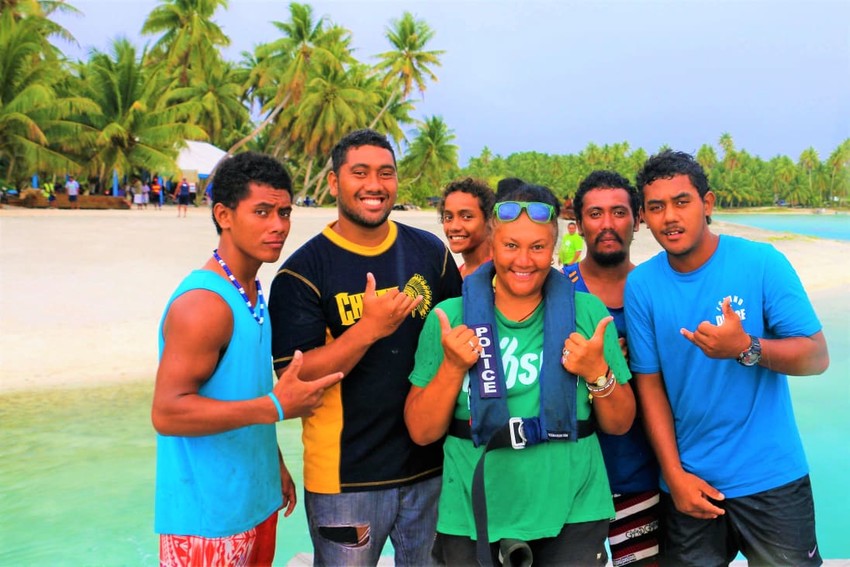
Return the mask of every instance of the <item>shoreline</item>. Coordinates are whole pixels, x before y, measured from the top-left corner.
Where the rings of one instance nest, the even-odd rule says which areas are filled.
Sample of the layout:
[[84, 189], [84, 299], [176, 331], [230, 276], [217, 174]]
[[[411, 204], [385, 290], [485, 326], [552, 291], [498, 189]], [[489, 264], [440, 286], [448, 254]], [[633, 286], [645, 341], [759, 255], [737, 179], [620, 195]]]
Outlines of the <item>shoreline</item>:
[[[176, 207], [141, 210], [47, 210], [4, 207], [0, 212], [0, 356], [0, 395], [49, 388], [100, 386], [149, 381], [152, 387], [157, 364], [157, 330], [163, 308], [177, 285], [188, 272], [203, 265], [218, 240], [207, 207], [190, 208], [187, 218], [176, 218]], [[796, 269], [808, 293], [814, 296], [850, 285], [850, 274], [840, 260], [850, 256], [850, 242], [775, 232], [719, 221], [711, 225], [713, 231], [771, 243], [785, 255]], [[336, 218], [336, 208], [294, 208], [292, 228], [279, 262], [262, 266], [258, 276], [267, 290], [279, 265], [294, 250]], [[393, 211], [391, 219], [433, 232], [445, 241], [434, 210]], [[643, 224], [632, 246], [632, 261], [641, 263], [661, 250]]]

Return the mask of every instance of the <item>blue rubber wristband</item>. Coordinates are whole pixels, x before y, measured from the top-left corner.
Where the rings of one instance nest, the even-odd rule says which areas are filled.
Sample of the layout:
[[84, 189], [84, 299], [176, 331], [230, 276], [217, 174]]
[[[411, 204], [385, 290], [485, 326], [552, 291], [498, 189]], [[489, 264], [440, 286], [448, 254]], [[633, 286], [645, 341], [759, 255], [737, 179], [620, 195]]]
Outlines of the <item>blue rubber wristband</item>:
[[273, 393], [269, 393], [268, 396], [273, 402], [277, 410], [278, 416], [278, 421], [284, 421], [284, 412], [282, 407], [279, 401]]

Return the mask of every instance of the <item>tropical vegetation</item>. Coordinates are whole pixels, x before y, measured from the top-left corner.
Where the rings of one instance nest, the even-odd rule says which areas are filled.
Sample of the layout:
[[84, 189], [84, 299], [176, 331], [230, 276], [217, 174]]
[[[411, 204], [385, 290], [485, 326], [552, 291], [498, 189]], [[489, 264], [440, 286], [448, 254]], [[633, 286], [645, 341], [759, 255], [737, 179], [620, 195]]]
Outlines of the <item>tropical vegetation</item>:
[[[141, 25], [141, 33], [150, 39], [149, 48], [135, 46], [126, 38], [116, 38], [106, 52], [94, 50], [83, 60], [69, 60], [57, 46], [75, 39], [51, 18], [59, 11], [77, 12], [69, 2], [52, 0], [0, 0], [0, 181], [23, 190], [35, 175], [53, 180], [75, 173], [91, 192], [107, 192], [116, 176], [124, 179], [179, 175], [175, 159], [186, 140], [205, 140], [232, 153], [252, 149], [274, 155], [290, 167], [299, 197], [309, 196], [321, 203], [331, 199], [325, 182], [333, 144], [347, 131], [368, 126], [386, 133], [399, 149], [400, 200], [422, 205], [453, 177], [477, 176], [493, 183], [510, 175], [550, 186], [563, 197], [573, 192], [581, 178], [594, 169], [609, 168], [632, 177], [650, 153], [625, 142], [600, 146], [590, 142], [579, 154], [551, 155], [530, 151], [499, 157], [486, 147], [462, 168], [455, 133], [441, 116], [414, 116], [418, 102], [437, 76], [444, 52], [433, 48], [435, 32], [425, 21], [406, 12], [385, 27], [386, 50], [363, 61], [354, 55], [350, 30], [326, 17], [316, 17], [310, 4], [290, 3], [287, 20], [273, 22], [277, 36], [232, 61], [225, 60], [220, 50], [231, 42], [214, 18], [228, 8], [228, 0], [161, 0]], [[779, 156], [765, 160], [736, 147], [730, 134], [723, 133], [716, 145], [704, 144], [695, 155], [705, 167], [722, 206], [737, 207], [782, 203], [811, 206], [846, 205], [850, 190], [850, 138], [825, 157], [810, 148], [797, 157]]]

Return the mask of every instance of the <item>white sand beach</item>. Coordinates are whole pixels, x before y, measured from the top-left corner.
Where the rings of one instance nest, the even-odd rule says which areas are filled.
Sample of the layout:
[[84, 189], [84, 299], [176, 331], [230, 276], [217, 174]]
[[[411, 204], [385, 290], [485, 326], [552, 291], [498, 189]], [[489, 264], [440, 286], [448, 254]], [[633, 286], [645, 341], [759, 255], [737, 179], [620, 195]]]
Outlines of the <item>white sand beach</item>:
[[[7, 207], [0, 210], [0, 393], [44, 388], [73, 387], [154, 379], [157, 362], [156, 332], [162, 310], [174, 288], [189, 270], [199, 267], [207, 260], [218, 239], [206, 207], [192, 208], [187, 218], [177, 218], [175, 208], [136, 210], [35, 210]], [[795, 266], [809, 293], [850, 284], [850, 273], [844, 260], [850, 257], [850, 243], [776, 233], [721, 223], [712, 224], [715, 231], [773, 243]], [[281, 260], [336, 217], [336, 208], [296, 208], [289, 236]], [[442, 234], [435, 210], [393, 212], [392, 219]], [[636, 264], [654, 255], [660, 249], [644, 225], [636, 236], [632, 256]], [[277, 265], [265, 265], [260, 273], [261, 284], [268, 290]]]

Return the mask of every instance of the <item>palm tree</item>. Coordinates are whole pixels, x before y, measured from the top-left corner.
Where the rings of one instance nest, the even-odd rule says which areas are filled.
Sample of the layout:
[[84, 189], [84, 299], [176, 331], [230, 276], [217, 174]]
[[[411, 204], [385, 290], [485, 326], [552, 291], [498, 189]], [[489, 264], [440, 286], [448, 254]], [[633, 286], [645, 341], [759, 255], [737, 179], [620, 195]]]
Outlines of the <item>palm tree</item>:
[[298, 114], [292, 123], [289, 136], [293, 140], [300, 140], [303, 145], [303, 150], [309, 160], [305, 174], [305, 190], [307, 189], [313, 162], [317, 157], [329, 155], [341, 132], [348, 131], [363, 125], [367, 119], [367, 111], [374, 107], [374, 94], [357, 87], [353, 76], [356, 71], [343, 72], [333, 67], [326, 67], [322, 73], [311, 80], [298, 107]]
[[405, 12], [400, 19], [391, 21], [391, 26], [386, 29], [385, 36], [394, 49], [377, 55], [380, 60], [376, 67], [378, 71], [384, 73], [383, 86], [391, 88], [392, 94], [375, 118], [375, 124], [394, 102], [396, 98], [407, 99], [415, 86], [422, 97], [426, 89], [426, 78], [436, 82], [438, 79], [432, 68], [442, 66], [439, 57], [446, 52], [439, 50], [425, 50], [435, 33], [424, 20], [416, 19], [410, 12]]
[[162, 102], [169, 106], [178, 105], [184, 109], [192, 123], [204, 129], [213, 144], [220, 147], [227, 147], [236, 140], [232, 138], [239, 133], [241, 128], [251, 121], [247, 106], [242, 101], [244, 90], [238, 76], [239, 72], [233, 64], [224, 62], [208, 70], [185, 87], [167, 90]]
[[724, 132], [719, 139], [719, 144], [724, 151], [723, 164], [729, 171], [734, 170], [737, 166], [736, 151], [734, 141], [732, 137], [728, 132]]
[[718, 161], [717, 155], [713, 147], [708, 144], [703, 144], [698, 151], [696, 155], [696, 160], [703, 168], [707, 174], [717, 165]]
[[797, 173], [797, 169], [795, 163], [787, 156], [777, 156], [770, 161], [773, 167], [773, 176], [778, 180], [776, 195], [778, 200], [784, 200], [790, 203], [791, 201], [792, 186], [795, 180]]
[[80, 96], [67, 96], [57, 91], [56, 86], [63, 81], [67, 73], [61, 67], [54, 47], [47, 42], [44, 34], [50, 27], [44, 18], [34, 16], [18, 17], [13, 9], [4, 9], [0, 14], [0, 163], [5, 170], [3, 174], [6, 179], [18, 185], [39, 169], [77, 169], [79, 165], [62, 152], [60, 142], [64, 140], [76, 140], [84, 126], [70, 118], [76, 113], [97, 111], [96, 105]]
[[813, 173], [820, 165], [820, 160], [817, 151], [811, 146], [801, 153], [798, 162], [798, 166], [806, 176], [808, 183], [808, 193], [810, 197], [814, 197]]
[[265, 117], [253, 131], [230, 148], [227, 154], [232, 154], [255, 137], [276, 118], [288, 104], [297, 104], [312, 73], [321, 65], [342, 69], [343, 64], [353, 60], [349, 51], [350, 32], [338, 26], [326, 27], [324, 17], [315, 22], [311, 6], [291, 2], [290, 7], [290, 20], [286, 22], [272, 22], [283, 35], [280, 39], [257, 47], [255, 51], [256, 66], [252, 72], [247, 86], [260, 101]]
[[376, 69], [385, 72], [384, 85], [395, 82], [399, 83], [402, 96], [409, 97], [414, 85], [420, 93], [424, 95], [426, 87], [426, 78], [437, 82], [437, 77], [430, 66], [442, 66], [438, 57], [446, 52], [439, 50], [424, 50], [435, 34], [424, 20], [417, 19], [409, 12], [405, 12], [401, 18], [391, 22], [391, 26], [386, 29], [385, 36], [394, 49], [377, 55], [380, 59]]
[[456, 137], [440, 116], [431, 116], [419, 125], [415, 136], [399, 166], [402, 176], [414, 202], [422, 202], [428, 196], [438, 190], [458, 169], [458, 147], [452, 143]]
[[[425, 51], [424, 47], [432, 38], [434, 33], [424, 21], [415, 19], [410, 13], [405, 13], [401, 19], [392, 22], [392, 26], [387, 28], [386, 37], [396, 49], [377, 55], [381, 60], [376, 67], [377, 72], [384, 74], [379, 86], [367, 76], [361, 75], [361, 88], [378, 97], [383, 103], [368, 126], [385, 132], [398, 143], [403, 137], [399, 124], [409, 122], [409, 114], [412, 109], [408, 97], [415, 84], [420, 93], [424, 93], [427, 78], [437, 80], [436, 76], [429, 66], [440, 66], [438, 57], [443, 51]], [[349, 41], [348, 33], [341, 35], [338, 28], [332, 28], [328, 31], [337, 39], [328, 45], [345, 45], [343, 56], [337, 55], [337, 59], [344, 63], [354, 62], [347, 48]], [[322, 180], [333, 165], [329, 156], [323, 168], [311, 179], [305, 179], [305, 190], [315, 184], [317, 194]]]
[[829, 156], [827, 163], [830, 175], [829, 194], [829, 199], [830, 203], [834, 202], [833, 197], [837, 196], [839, 187], [842, 188], [842, 196], [846, 198], [846, 190], [850, 181], [850, 138], [842, 142]]
[[202, 128], [185, 122], [188, 116], [171, 107], [157, 108], [155, 103], [165, 83], [142, 65], [142, 57], [137, 57], [135, 47], [125, 39], [115, 39], [111, 54], [94, 51], [86, 64], [81, 66], [78, 88], [99, 105], [101, 111], [84, 117], [96, 133], [91, 139], [93, 147], [87, 157], [87, 171], [105, 183], [114, 169], [124, 174], [146, 171], [165, 171], [177, 173], [175, 161], [179, 144], [188, 139], [206, 140], [206, 134]]
[[162, 0], [163, 3], [154, 8], [148, 16], [142, 27], [142, 35], [162, 34], [149, 53], [151, 64], [164, 64], [166, 72], [174, 76], [178, 86], [188, 86], [190, 81], [201, 77], [212, 68], [216, 67], [222, 60], [218, 49], [230, 45], [230, 40], [212, 18], [219, 7], [227, 8], [228, 0]]

